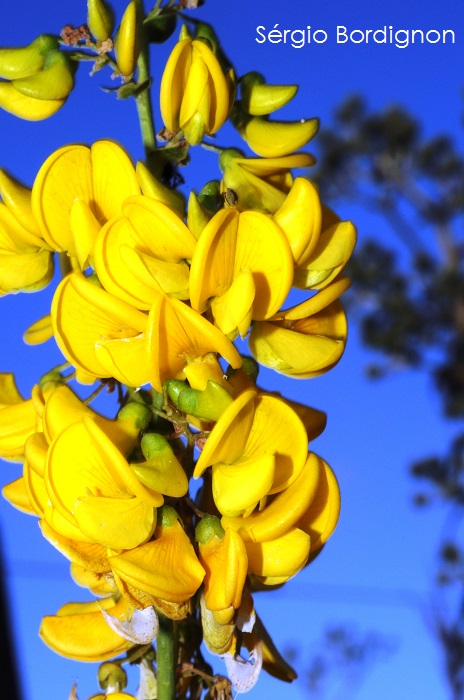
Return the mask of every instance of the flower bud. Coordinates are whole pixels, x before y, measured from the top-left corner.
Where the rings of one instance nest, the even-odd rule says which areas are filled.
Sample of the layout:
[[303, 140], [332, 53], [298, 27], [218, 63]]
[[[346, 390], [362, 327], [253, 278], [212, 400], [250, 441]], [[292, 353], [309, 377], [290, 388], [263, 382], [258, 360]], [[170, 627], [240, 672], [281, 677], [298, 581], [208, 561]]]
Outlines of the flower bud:
[[241, 104], [244, 110], [249, 114], [255, 116], [261, 116], [269, 114], [284, 106], [294, 97], [298, 89], [298, 85], [267, 85], [262, 75], [256, 72], [251, 72], [243, 76], [240, 81], [241, 89]]
[[161, 82], [160, 103], [162, 117], [166, 126], [171, 132], [177, 133], [181, 128], [188, 143], [195, 145], [201, 142], [203, 135], [215, 133], [225, 122], [230, 112], [235, 93], [233, 75], [225, 75], [218, 60], [207, 43], [201, 39], [192, 40], [189, 36], [181, 39], [174, 48], [167, 62]]
[[201, 391], [191, 388], [184, 389], [179, 395], [178, 405], [181, 411], [207, 421], [217, 421], [224, 411], [233, 401], [228, 391], [218, 383], [208, 380], [207, 385], [205, 390]]
[[118, 664], [111, 662], [105, 662], [100, 665], [97, 674], [98, 682], [102, 690], [110, 689], [115, 690], [121, 690], [125, 688], [127, 684], [127, 676], [123, 668]]
[[131, 76], [135, 70], [140, 50], [139, 39], [139, 20], [137, 10], [137, 5], [135, 0], [131, 0], [126, 9], [122, 18], [121, 23], [116, 36], [114, 45], [117, 64], [122, 77]]
[[141, 448], [146, 461], [141, 463], [131, 463], [130, 466], [140, 482], [152, 490], [165, 495], [177, 498], [184, 496], [188, 489], [188, 479], [180, 463], [177, 459], [168, 441], [162, 436], [156, 433], [148, 433], [143, 436], [141, 443]]
[[88, 11], [87, 20], [87, 24], [92, 35], [100, 42], [102, 42], [109, 38], [113, 29], [113, 15], [109, 6], [102, 0], [87, 0], [87, 7]]
[[22, 94], [40, 100], [58, 100], [65, 99], [73, 89], [74, 83], [74, 68], [65, 54], [58, 51], [48, 52], [42, 69], [33, 75], [23, 78], [13, 80], [12, 83], [16, 89]]
[[56, 37], [44, 34], [37, 37], [32, 43], [25, 47], [0, 48], [0, 78], [8, 80], [23, 78], [33, 75], [42, 69], [46, 57], [49, 52], [58, 49], [58, 40]]

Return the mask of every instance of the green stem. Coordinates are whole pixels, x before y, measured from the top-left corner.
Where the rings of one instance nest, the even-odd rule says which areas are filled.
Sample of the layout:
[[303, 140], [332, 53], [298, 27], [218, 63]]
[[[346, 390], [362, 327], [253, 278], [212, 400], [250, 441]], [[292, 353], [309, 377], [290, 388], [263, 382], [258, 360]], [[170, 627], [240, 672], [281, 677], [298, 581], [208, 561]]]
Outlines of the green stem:
[[157, 676], [158, 700], [175, 700], [176, 688], [177, 647], [175, 633], [175, 629], [173, 621], [159, 613], [160, 630], [157, 639], [157, 665], [158, 669]]
[[137, 64], [138, 68], [138, 85], [147, 84], [136, 96], [136, 102], [146, 159], [156, 150], [156, 139], [150, 89], [149, 45], [146, 37], [146, 33], [143, 26], [143, 19], [145, 15], [143, 4], [143, 0], [136, 0], [140, 19], [139, 31], [140, 47], [140, 52]]

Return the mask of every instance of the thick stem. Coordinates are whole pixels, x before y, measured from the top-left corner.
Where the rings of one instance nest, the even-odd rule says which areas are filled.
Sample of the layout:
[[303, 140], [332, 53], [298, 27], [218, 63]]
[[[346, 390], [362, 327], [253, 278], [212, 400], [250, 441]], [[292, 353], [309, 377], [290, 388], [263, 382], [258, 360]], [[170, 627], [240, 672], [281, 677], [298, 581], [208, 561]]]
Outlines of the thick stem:
[[143, 0], [136, 0], [140, 19], [139, 30], [140, 52], [137, 64], [138, 68], [138, 85], [147, 84], [136, 96], [136, 102], [146, 159], [156, 150], [156, 140], [150, 89], [149, 45], [146, 38], [146, 34], [143, 25], [143, 19], [145, 15], [143, 4]]
[[160, 628], [157, 640], [157, 666], [158, 670], [157, 675], [158, 700], [175, 700], [177, 653], [177, 643], [175, 631], [175, 623], [158, 612]]

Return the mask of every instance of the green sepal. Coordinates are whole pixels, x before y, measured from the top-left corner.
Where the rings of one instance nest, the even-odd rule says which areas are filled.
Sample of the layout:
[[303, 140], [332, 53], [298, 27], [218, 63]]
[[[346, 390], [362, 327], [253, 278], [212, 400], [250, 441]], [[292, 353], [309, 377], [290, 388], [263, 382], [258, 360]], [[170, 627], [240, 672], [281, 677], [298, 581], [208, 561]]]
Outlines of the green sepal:
[[226, 534], [219, 518], [213, 515], [206, 514], [198, 523], [195, 529], [195, 540], [201, 544], [205, 545], [215, 536], [222, 540]]

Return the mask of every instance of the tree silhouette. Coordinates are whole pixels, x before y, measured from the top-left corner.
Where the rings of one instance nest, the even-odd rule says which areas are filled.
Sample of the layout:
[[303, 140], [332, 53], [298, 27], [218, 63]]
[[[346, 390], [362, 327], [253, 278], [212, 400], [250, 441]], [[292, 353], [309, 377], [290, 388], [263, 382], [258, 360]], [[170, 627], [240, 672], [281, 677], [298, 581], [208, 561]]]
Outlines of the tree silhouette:
[[[358, 247], [349, 269], [353, 282], [349, 304], [352, 318], [358, 319], [363, 343], [383, 355], [382, 361], [368, 367], [369, 376], [379, 378], [400, 367], [417, 367], [431, 375], [445, 416], [461, 422], [464, 417], [464, 242], [463, 238], [464, 194], [464, 155], [450, 136], [441, 135], [428, 139], [423, 136], [419, 121], [402, 107], [394, 106], [379, 112], [370, 112], [363, 97], [354, 96], [345, 100], [336, 111], [332, 127], [321, 132], [318, 138], [319, 160], [317, 175], [323, 200], [336, 206], [345, 200], [381, 214], [402, 245], [390, 246], [373, 238]], [[452, 588], [456, 603], [452, 617], [444, 615], [440, 604], [435, 605], [437, 638], [443, 650], [448, 679], [454, 700], [464, 699], [464, 550], [457, 536], [457, 528], [464, 515], [464, 428], [450, 445], [446, 454], [427, 456], [411, 465], [411, 475], [426, 486], [416, 496], [415, 503], [422, 506], [438, 500], [446, 504], [448, 513], [439, 553], [439, 563], [435, 592], [438, 599]]]

